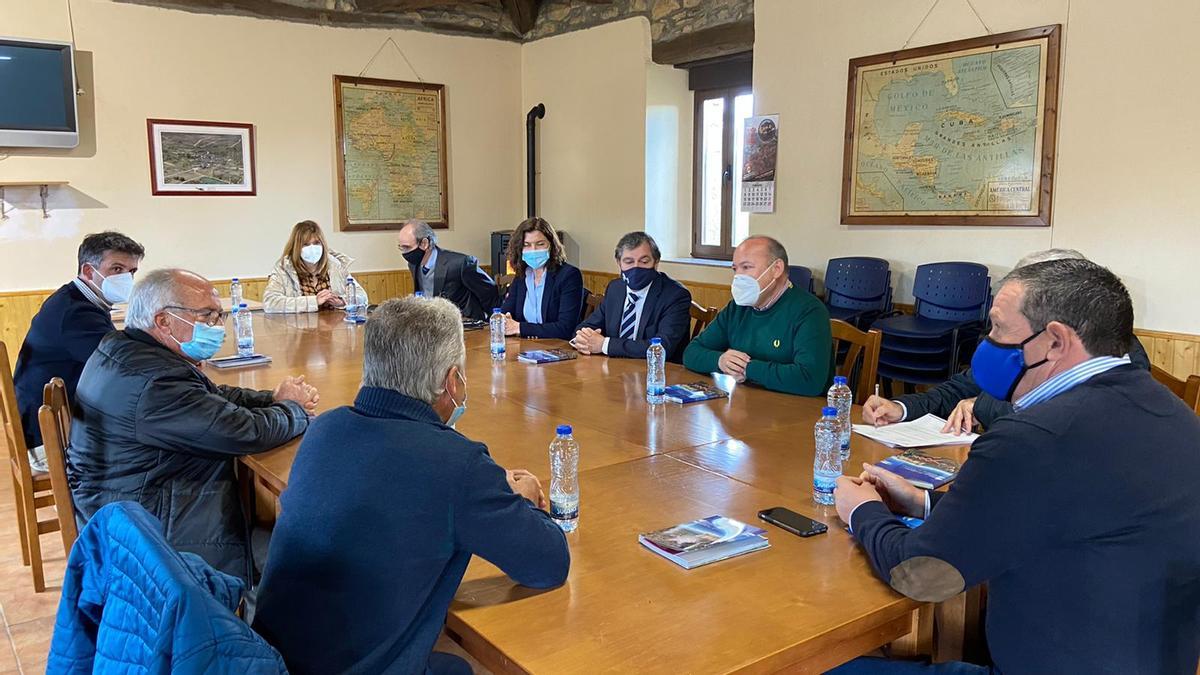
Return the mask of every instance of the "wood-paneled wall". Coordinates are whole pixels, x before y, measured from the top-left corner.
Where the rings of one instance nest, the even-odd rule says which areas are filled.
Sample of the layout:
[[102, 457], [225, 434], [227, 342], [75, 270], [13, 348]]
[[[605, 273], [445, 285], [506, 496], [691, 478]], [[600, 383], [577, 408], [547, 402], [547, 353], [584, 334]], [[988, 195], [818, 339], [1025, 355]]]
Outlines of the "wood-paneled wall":
[[[1200, 335], [1136, 329], [1136, 334], [1149, 354], [1153, 363], [1181, 378], [1200, 373]], [[0, 293], [0, 337], [9, 347], [10, 353], [15, 354], [23, 341], [32, 318], [52, 291], [40, 290]], [[412, 278], [406, 269], [355, 273], [355, 277], [365, 288], [373, 303], [410, 294], [413, 290]], [[731, 300], [731, 294], [728, 285], [680, 280], [691, 292], [695, 301], [704, 306], [722, 308]], [[585, 287], [595, 293], [604, 293], [607, 285], [618, 276], [612, 272], [583, 271]], [[266, 284], [266, 277], [242, 278], [244, 297], [260, 300]], [[213, 283], [224, 297], [228, 295], [229, 280], [218, 280]]]

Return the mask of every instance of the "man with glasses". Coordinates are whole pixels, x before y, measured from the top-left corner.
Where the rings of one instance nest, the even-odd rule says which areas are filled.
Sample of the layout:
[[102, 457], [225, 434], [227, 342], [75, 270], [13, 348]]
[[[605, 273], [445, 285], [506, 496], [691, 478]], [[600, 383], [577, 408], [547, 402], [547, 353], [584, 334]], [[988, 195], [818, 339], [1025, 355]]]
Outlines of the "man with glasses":
[[198, 554], [218, 570], [253, 581], [248, 529], [238, 497], [234, 463], [239, 456], [270, 450], [305, 432], [319, 397], [316, 390], [301, 377], [288, 377], [273, 391], [259, 391], [214, 384], [199, 370], [200, 363], [215, 356], [225, 341], [225, 318], [214, 286], [201, 276], [176, 268], [148, 272], [132, 290], [125, 329], [106, 335], [84, 367], [77, 390], [68, 459], [68, 471], [77, 515], [85, 521], [107, 502], [135, 500], [163, 522], [168, 541], [179, 550]]
[[705, 374], [719, 371], [741, 382], [749, 381], [775, 391], [799, 395], [816, 396], [825, 394], [832, 376], [832, 340], [829, 314], [823, 303], [806, 290], [794, 287], [789, 281], [787, 251], [776, 239], [764, 236], [752, 236], [743, 241], [735, 250], [733, 257], [732, 301], [717, 317], [684, 351], [683, 362], [688, 369]]

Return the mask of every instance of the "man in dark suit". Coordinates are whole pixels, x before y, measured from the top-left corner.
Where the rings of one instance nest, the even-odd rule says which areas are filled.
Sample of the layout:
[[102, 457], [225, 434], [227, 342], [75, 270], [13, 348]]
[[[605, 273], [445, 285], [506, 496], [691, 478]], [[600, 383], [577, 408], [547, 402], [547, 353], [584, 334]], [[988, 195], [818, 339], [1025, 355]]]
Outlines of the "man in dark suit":
[[615, 255], [621, 276], [608, 284], [603, 302], [578, 328], [570, 344], [582, 354], [602, 354], [615, 357], [644, 358], [651, 338], [661, 338], [669, 361], [680, 362], [689, 337], [691, 294], [686, 288], [657, 269], [661, 258], [660, 250], [652, 237], [641, 231], [625, 234], [616, 245]]
[[427, 222], [419, 220], [408, 220], [399, 232], [398, 246], [409, 267], [414, 283], [414, 289], [421, 292], [427, 297], [442, 297], [456, 305], [465, 318], [485, 320], [500, 303], [496, 285], [492, 278], [480, 268], [475, 257], [437, 247], [437, 235]]
[[73, 400], [83, 367], [103, 337], [115, 329], [110, 314], [113, 304], [127, 302], [133, 283], [133, 278], [144, 255], [144, 246], [118, 232], [102, 232], [86, 236], [79, 247], [77, 257], [77, 277], [53, 293], [44, 303], [33, 319], [18, 356], [14, 377], [15, 390], [26, 442], [31, 452], [31, 461], [37, 470], [44, 470], [44, 449], [37, 414], [43, 400], [43, 387], [54, 377], [63, 378], [69, 399]]

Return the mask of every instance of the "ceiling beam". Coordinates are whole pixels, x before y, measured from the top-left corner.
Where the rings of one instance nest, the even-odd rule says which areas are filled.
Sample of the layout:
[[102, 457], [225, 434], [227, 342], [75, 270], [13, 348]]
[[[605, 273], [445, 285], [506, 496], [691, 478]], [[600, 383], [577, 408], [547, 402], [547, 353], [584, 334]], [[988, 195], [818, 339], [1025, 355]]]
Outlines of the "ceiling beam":
[[529, 32], [535, 25], [541, 5], [541, 0], [503, 0], [503, 5], [511, 18], [518, 32], [523, 35]]
[[654, 62], [666, 65], [674, 65], [752, 51], [754, 42], [754, 24], [752, 20], [720, 25], [686, 34], [673, 39], [652, 44], [652, 58]]

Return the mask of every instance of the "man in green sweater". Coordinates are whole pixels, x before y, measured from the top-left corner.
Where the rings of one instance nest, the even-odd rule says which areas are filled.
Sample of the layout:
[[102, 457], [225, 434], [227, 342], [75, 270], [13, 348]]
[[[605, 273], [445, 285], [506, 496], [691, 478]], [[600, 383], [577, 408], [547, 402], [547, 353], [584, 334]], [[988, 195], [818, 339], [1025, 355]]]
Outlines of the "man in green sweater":
[[825, 305], [805, 290], [792, 286], [788, 281], [788, 254], [779, 242], [768, 236], [751, 236], [735, 249], [733, 260], [734, 278], [731, 285], [733, 300], [685, 350], [683, 362], [688, 369], [705, 374], [718, 371], [735, 377], [738, 382], [752, 382], [772, 390], [799, 395], [822, 396], [829, 386], [832, 374], [832, 341], [829, 315]]

